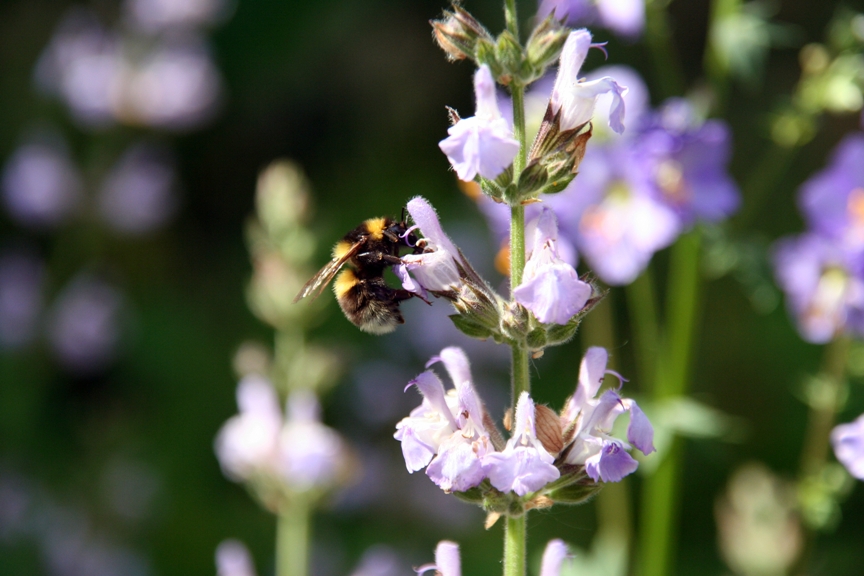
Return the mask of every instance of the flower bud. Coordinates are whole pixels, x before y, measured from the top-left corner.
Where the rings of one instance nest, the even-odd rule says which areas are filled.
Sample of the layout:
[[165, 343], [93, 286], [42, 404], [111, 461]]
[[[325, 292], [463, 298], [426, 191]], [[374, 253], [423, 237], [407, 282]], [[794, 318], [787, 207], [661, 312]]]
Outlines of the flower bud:
[[535, 404], [535, 424], [537, 437], [545, 449], [554, 456], [558, 454], [563, 448], [563, 433], [560, 419], [557, 413], [545, 405]]
[[526, 168], [519, 180], [518, 198], [523, 199], [536, 196], [542, 193], [553, 193], [563, 191], [576, 175], [585, 153], [587, 143], [593, 134], [590, 122], [572, 129], [561, 129], [561, 111], [553, 114], [551, 104], [547, 109], [539, 132], [530, 151]]
[[558, 58], [569, 33], [569, 29], [563, 25], [555, 18], [554, 14], [551, 14], [535, 28], [527, 42], [527, 59], [533, 77], [522, 79], [527, 83], [542, 76], [549, 65], [554, 63]]
[[453, 12], [445, 11], [443, 19], [430, 21], [435, 39], [439, 45], [445, 52], [448, 58], [453, 61], [468, 58], [476, 59], [477, 46], [478, 40], [487, 40], [491, 42], [493, 39], [491, 35], [470, 13], [458, 6], [453, 5]]
[[495, 52], [496, 58], [503, 69], [502, 73], [497, 78], [498, 82], [506, 86], [515, 78], [521, 78], [523, 70], [523, 50], [517, 39], [510, 32], [505, 30], [498, 37], [496, 43]]
[[595, 482], [587, 478], [583, 481], [577, 482], [556, 490], [548, 494], [548, 495], [555, 503], [577, 505], [585, 502], [600, 491], [603, 486], [602, 482]]

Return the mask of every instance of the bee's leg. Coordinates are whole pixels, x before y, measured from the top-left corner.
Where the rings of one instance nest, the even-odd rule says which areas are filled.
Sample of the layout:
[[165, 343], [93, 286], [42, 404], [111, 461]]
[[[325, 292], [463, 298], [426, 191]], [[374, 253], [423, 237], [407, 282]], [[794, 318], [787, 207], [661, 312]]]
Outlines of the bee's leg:
[[394, 289], [394, 294], [393, 296], [395, 300], [400, 301], [407, 300], [411, 298], [419, 298], [431, 307], [432, 303], [419, 294], [403, 289]]
[[403, 263], [399, 257], [386, 254], [382, 252], [364, 252], [356, 255], [355, 258], [366, 264], [375, 264], [384, 263], [392, 265]]

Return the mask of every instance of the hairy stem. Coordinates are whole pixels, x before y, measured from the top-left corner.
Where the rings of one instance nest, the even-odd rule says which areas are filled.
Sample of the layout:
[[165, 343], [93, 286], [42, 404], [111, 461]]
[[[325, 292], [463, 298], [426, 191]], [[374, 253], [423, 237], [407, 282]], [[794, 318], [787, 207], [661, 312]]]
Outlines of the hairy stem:
[[507, 517], [505, 526], [504, 537], [504, 556], [503, 561], [504, 567], [503, 576], [524, 576], [526, 572], [526, 521], [527, 513], [517, 517]]
[[276, 576], [307, 576], [309, 567], [310, 510], [309, 503], [303, 495], [297, 495], [288, 503], [283, 505], [278, 516], [276, 544]]

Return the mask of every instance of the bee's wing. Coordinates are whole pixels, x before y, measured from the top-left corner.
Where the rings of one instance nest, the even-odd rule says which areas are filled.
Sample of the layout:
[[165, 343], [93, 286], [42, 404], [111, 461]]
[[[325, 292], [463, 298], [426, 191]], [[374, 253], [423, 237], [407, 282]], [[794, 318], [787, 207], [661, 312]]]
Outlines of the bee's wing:
[[295, 303], [306, 297], [311, 295], [313, 299], [318, 297], [332, 280], [337, 273], [344, 265], [348, 261], [358, 252], [365, 242], [361, 240], [352, 245], [343, 255], [338, 258], [334, 258], [318, 271], [303, 287], [294, 299]]

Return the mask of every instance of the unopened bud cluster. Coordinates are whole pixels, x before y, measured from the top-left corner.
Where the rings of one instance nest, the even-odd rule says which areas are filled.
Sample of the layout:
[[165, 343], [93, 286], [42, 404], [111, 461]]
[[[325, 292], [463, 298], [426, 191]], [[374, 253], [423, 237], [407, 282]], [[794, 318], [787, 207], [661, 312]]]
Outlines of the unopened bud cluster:
[[551, 15], [541, 22], [532, 33], [524, 48], [509, 30], [505, 30], [496, 38], [473, 16], [459, 5], [454, 5], [451, 11], [445, 11], [442, 18], [431, 22], [435, 39], [451, 60], [472, 59], [478, 66], [486, 64], [498, 82], [506, 86], [514, 82], [524, 86], [542, 77], [548, 66], [555, 63], [570, 31]]

